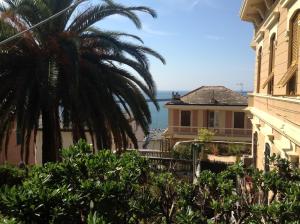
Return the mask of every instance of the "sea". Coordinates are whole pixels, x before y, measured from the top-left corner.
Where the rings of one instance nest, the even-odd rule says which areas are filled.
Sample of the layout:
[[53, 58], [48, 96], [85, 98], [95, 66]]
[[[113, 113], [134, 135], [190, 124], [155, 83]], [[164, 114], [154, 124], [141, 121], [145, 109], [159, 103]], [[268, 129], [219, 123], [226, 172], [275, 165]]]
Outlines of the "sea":
[[[165, 105], [169, 100], [167, 101], [159, 101], [160, 110], [158, 112], [155, 106], [151, 103], [149, 101], [149, 107], [151, 112], [152, 118], [152, 122], [150, 126], [151, 131], [152, 130], [156, 130], [163, 129], [167, 128], [168, 124], [168, 111], [165, 107]], [[190, 91], [183, 91], [185, 90], [179, 91], [171, 90], [169, 91], [157, 91], [157, 99], [171, 99], [172, 97], [172, 92], [178, 92], [181, 96], [185, 94]], [[236, 91], [239, 93], [246, 96], [247, 95], [247, 91]]]
[[149, 106], [151, 113], [152, 118], [152, 122], [150, 126], [150, 129], [154, 130], [159, 129], [163, 129], [167, 128], [168, 124], [168, 111], [165, 107], [165, 105], [172, 97], [172, 92], [177, 92], [181, 95], [183, 95], [189, 91], [157, 91], [157, 99], [170, 99], [165, 101], [158, 101], [160, 108], [158, 112], [156, 108], [152, 103], [149, 102]]

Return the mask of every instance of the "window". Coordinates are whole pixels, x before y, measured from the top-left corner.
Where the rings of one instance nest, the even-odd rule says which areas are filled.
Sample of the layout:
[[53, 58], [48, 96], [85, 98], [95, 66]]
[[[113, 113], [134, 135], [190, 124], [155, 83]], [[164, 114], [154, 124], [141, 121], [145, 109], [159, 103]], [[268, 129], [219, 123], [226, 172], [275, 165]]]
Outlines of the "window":
[[287, 95], [291, 96], [296, 95], [296, 75], [297, 74], [293, 75], [293, 77], [288, 81], [287, 86]]
[[181, 126], [190, 126], [191, 124], [191, 111], [181, 111]]
[[275, 62], [275, 55], [276, 45], [275, 47], [276, 43], [276, 38], [275, 34], [273, 35], [272, 36], [270, 42], [270, 53], [269, 68], [269, 74], [273, 72], [274, 72]]
[[208, 116], [208, 127], [214, 127], [214, 118], [215, 116], [213, 111], [209, 111]]
[[300, 45], [300, 37], [299, 35], [300, 31], [299, 27], [300, 21], [300, 11], [298, 11], [291, 21], [291, 32], [290, 45], [289, 66], [288, 70], [284, 78], [285, 78], [283, 84], [284, 85], [286, 85], [286, 91], [287, 95], [296, 95], [297, 91], [296, 85], [297, 86], [298, 66], [299, 49]]
[[299, 47], [299, 29], [300, 15], [300, 11], [298, 11], [291, 21], [291, 31], [290, 48], [290, 56], [289, 65], [297, 64], [298, 63]]
[[274, 34], [271, 38], [270, 45], [270, 51], [269, 68], [269, 72], [268, 85], [268, 89], [267, 93], [271, 95], [273, 95], [274, 83], [274, 77], [275, 59], [275, 55], [276, 45], [275, 36]]
[[245, 124], [245, 116], [244, 112], [234, 112], [234, 128], [240, 129], [244, 129], [245, 125], [244, 122]]
[[270, 95], [273, 95], [274, 85], [274, 77], [269, 81], [268, 85], [268, 89], [267, 93]]
[[258, 63], [257, 66], [258, 66], [257, 69], [257, 81], [256, 92], [259, 93], [260, 91], [260, 80], [261, 72], [262, 56], [262, 47], [260, 47], [258, 52], [257, 63]]
[[208, 114], [208, 127], [215, 128], [213, 127], [218, 127], [219, 125], [219, 112], [215, 111], [209, 111]]

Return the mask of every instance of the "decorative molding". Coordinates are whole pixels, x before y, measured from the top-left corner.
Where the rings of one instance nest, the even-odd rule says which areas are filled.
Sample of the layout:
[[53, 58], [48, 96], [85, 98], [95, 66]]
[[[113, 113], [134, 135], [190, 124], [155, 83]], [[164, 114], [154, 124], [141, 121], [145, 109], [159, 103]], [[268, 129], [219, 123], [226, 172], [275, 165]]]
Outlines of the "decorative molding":
[[[287, 102], [296, 104], [300, 104], [300, 98], [299, 96], [295, 97], [283, 96], [273, 96], [265, 94], [257, 93], [248, 93], [248, 96], [252, 96], [260, 98], [271, 99], [271, 100]], [[250, 107], [249, 107], [250, 109], [252, 108]]]
[[257, 45], [255, 41], [256, 40], [252, 40], [250, 46], [253, 50], [256, 50]]
[[262, 131], [263, 135], [268, 136], [268, 138], [271, 138], [269, 136], [273, 136], [273, 132], [272, 128], [267, 125], [264, 125], [263, 129], [262, 127], [261, 129], [261, 133]]
[[[286, 123], [285, 121], [275, 117], [269, 114], [268, 113], [252, 107], [251, 112], [252, 114], [262, 121], [265, 122], [265, 126], [264, 126], [262, 131], [265, 136], [274, 134], [270, 132], [270, 129], [277, 130], [276, 131], [284, 137], [291, 141], [296, 145], [300, 145], [300, 139], [299, 141], [300, 132], [300, 128], [298, 128], [293, 125]], [[270, 128], [265, 129], [266, 125]], [[284, 129], [281, 128], [284, 123]]]
[[289, 151], [293, 151], [293, 146], [290, 140], [289, 140], [283, 136], [278, 140], [274, 140], [274, 145], [275, 143], [276, 148], [283, 150], [285, 152]]
[[255, 42], [258, 43], [262, 41], [264, 39], [265, 35], [265, 31], [260, 30], [256, 35]]
[[269, 30], [277, 23], [278, 23], [280, 15], [280, 13], [276, 11], [277, 12], [272, 12], [270, 16], [268, 18], [265, 23], [265, 27]]
[[290, 38], [290, 32], [291, 34], [290, 30], [286, 30], [285, 35], [285, 41], [288, 42], [289, 42]]
[[288, 8], [295, 2], [297, 1], [295, 0], [281, 0], [280, 3], [283, 8]]
[[274, 135], [272, 134], [268, 135], [267, 136], [269, 140], [269, 141], [273, 143], [274, 139]]
[[260, 16], [263, 21], [265, 18], [265, 12], [262, 8], [257, 5], [253, 5], [252, 8], [257, 11], [257, 12]]
[[261, 30], [261, 31], [258, 32], [256, 36], [255, 41], [257, 43], [261, 42], [261, 40], [263, 40], [265, 33], [265, 32]]
[[269, 1], [271, 0], [264, 0], [265, 5], [268, 10], [271, 9], [272, 5], [273, 4]]

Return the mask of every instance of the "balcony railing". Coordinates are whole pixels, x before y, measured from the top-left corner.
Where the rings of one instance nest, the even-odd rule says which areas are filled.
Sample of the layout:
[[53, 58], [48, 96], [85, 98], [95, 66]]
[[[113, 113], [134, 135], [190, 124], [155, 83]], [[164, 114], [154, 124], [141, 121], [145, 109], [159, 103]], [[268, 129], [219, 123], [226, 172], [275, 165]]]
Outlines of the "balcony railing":
[[199, 127], [195, 127], [175, 126], [171, 126], [169, 128], [168, 127], [169, 133], [181, 135], [198, 135], [199, 128], [200, 129], [207, 129], [213, 132], [214, 132], [215, 136], [226, 137], [251, 137], [252, 135], [252, 129], [248, 129], [228, 128], [215, 128]]
[[[288, 122], [294, 125], [300, 126], [300, 96], [295, 97], [285, 96], [272, 96], [260, 94], [249, 94], [248, 98], [249, 100], [249, 108], [264, 112], [267, 114], [277, 118]], [[264, 120], [265, 118], [260, 115], [260, 119]], [[257, 112], [255, 115], [258, 116]], [[251, 111], [252, 113], [256, 111]]]

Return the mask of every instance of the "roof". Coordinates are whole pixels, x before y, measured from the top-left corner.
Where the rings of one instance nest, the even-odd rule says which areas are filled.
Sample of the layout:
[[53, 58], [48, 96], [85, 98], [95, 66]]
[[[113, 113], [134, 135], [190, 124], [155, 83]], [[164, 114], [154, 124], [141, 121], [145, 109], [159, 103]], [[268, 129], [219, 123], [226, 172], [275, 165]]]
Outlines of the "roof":
[[248, 102], [247, 97], [244, 96], [223, 86], [203, 86], [190, 92], [179, 98], [173, 98], [172, 101], [168, 102], [167, 105], [199, 105], [222, 106], [247, 106]]

